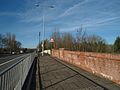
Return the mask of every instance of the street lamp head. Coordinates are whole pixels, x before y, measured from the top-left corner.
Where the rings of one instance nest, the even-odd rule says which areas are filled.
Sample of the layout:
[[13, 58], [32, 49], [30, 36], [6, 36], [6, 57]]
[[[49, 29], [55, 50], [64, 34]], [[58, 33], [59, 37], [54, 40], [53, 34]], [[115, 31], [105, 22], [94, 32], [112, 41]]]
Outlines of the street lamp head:
[[35, 4], [36, 7], [39, 7], [39, 4]]
[[54, 6], [49, 6], [50, 8], [54, 8]]
[[[45, 7], [54, 8], [54, 7], [52, 4], [51, 6], [47, 6]], [[36, 3], [35, 6], [37, 7], [41, 6], [40, 5]]]

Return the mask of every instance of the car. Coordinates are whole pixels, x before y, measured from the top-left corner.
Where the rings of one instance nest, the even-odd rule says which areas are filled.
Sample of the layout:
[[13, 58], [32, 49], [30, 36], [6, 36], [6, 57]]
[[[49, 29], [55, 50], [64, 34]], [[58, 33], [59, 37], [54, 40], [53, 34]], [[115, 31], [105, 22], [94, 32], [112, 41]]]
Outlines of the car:
[[16, 52], [12, 51], [11, 53], [12, 55], [16, 54]]
[[20, 54], [24, 53], [23, 52], [23, 50], [20, 50]]

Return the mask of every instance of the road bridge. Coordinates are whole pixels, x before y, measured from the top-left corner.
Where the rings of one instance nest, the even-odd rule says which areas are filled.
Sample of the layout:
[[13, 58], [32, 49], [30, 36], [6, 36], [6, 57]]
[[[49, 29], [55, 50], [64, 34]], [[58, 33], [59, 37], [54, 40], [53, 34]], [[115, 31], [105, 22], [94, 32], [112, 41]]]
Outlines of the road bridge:
[[111, 81], [108, 80], [104, 78], [101, 78], [92, 74], [88, 72], [69, 63], [63, 61], [59, 59], [54, 57], [54, 58], [48, 55], [40, 56], [38, 56], [38, 59], [35, 59], [36, 55], [35, 51], [34, 53], [24, 54], [20, 55], [16, 55], [2, 58], [0, 58], [0, 90], [120, 90], [120, 86]]

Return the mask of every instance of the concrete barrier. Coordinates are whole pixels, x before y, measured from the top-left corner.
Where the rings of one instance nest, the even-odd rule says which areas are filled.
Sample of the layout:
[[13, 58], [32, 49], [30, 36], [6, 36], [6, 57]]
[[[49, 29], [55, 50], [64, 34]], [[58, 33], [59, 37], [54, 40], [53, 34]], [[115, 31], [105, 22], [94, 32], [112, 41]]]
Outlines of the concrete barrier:
[[102, 53], [86, 52], [79, 52], [69, 51], [62, 49], [58, 50], [52, 50], [52, 56], [59, 58], [62, 60], [70, 63], [76, 65], [76, 66], [88, 71], [97, 75], [100, 76], [104, 77], [117, 83], [120, 84], [120, 55], [116, 54], [108, 54]]

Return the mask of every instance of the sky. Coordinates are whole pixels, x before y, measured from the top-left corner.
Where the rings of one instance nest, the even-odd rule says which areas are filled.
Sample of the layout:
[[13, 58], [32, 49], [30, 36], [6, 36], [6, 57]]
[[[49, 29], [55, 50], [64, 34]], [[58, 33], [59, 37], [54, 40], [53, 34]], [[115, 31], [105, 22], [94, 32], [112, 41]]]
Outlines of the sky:
[[[102, 37], [106, 40], [108, 44], [113, 44], [117, 36], [120, 36], [120, 0], [0, 0], [0, 34], [4, 34], [8, 32], [10, 32], [16, 35], [17, 40], [21, 42], [23, 47], [31, 48], [35, 48], [37, 45], [39, 40], [38, 39], [39, 32], [41, 32], [41, 41], [43, 38], [43, 17], [44, 15], [45, 34], [45, 38], [49, 38], [51, 35], [51, 33], [56, 29], [54, 28], [58, 28], [61, 33], [66, 32], [75, 33], [77, 29], [81, 27], [81, 24], [84, 31], [85, 29], [87, 33], [88, 34], [92, 35], [93, 34], [98, 35]], [[50, 6], [52, 6], [55, 8], [50, 8]]]

